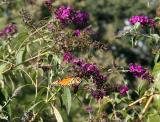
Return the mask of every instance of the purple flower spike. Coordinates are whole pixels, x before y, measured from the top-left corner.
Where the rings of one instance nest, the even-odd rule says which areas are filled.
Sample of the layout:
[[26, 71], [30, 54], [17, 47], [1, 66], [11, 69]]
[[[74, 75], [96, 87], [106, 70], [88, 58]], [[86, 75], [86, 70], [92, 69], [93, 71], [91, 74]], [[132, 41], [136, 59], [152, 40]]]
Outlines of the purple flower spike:
[[65, 7], [66, 6], [62, 6], [58, 8], [55, 13], [56, 18], [62, 22], [64, 24], [69, 24], [67, 23], [72, 22], [72, 18], [74, 11], [74, 9], [73, 8], [69, 6]]
[[121, 88], [120, 86], [120, 91], [119, 91], [121, 95], [125, 95], [129, 89], [127, 86], [122, 86]]
[[72, 64], [72, 67], [77, 74], [76, 74], [78, 77], [92, 79], [93, 84], [94, 82], [95, 88], [98, 90], [91, 90], [92, 92], [91, 91], [92, 96], [98, 100], [103, 98], [104, 95], [106, 95], [106, 93], [104, 89], [102, 87], [106, 80], [107, 80], [107, 76], [105, 76], [101, 74], [100, 75], [100, 70], [98, 68], [95, 64], [87, 63], [84, 61], [80, 59], [73, 56], [70, 52], [65, 52], [63, 56], [63, 60], [67, 62]]
[[145, 69], [140, 65], [130, 64], [129, 68], [129, 72], [132, 73], [135, 78], [140, 78], [144, 80], [146, 80], [150, 82], [153, 82], [153, 77], [147, 69]]
[[76, 36], [80, 36], [81, 33], [79, 29], [78, 29], [74, 31], [74, 35]]
[[74, 56], [69, 52], [65, 52], [63, 55], [63, 61], [70, 62], [73, 60]]
[[87, 23], [87, 22], [89, 18], [89, 14], [86, 12], [85, 12], [78, 10], [77, 12], [76, 10], [75, 16], [73, 20], [74, 23], [77, 24], [81, 24], [79, 25], [83, 24]]
[[132, 16], [129, 20], [132, 25], [134, 25], [138, 22], [143, 26], [141, 27], [147, 26], [147, 25], [151, 27], [154, 27], [155, 26], [155, 22], [154, 19], [149, 18], [146, 16]]
[[82, 64], [81, 68], [85, 71], [87, 71], [87, 70], [90, 65], [89, 63], [86, 63]]
[[92, 92], [92, 96], [98, 101], [102, 99], [103, 99], [103, 98], [105, 95], [106, 94], [104, 90], [98, 89], [97, 90], [93, 90]]
[[92, 64], [91, 64], [86, 68], [88, 69], [86, 69], [88, 73], [93, 74], [94, 74], [98, 75], [99, 73], [99, 71], [96, 65]]
[[77, 58], [73, 59], [73, 64], [77, 65], [81, 67], [84, 62], [81, 60]]
[[0, 37], [6, 37], [7, 35], [11, 35], [17, 32], [17, 28], [16, 24], [12, 23], [13, 24], [10, 24], [4, 28], [5, 29], [0, 30]]
[[129, 69], [131, 73], [132, 73], [135, 78], [140, 78], [146, 71], [141, 65], [137, 65], [131, 64], [130, 65]]
[[9, 34], [15, 33], [17, 30], [17, 26], [14, 24], [9, 24], [8, 26], [4, 28], [4, 33]]

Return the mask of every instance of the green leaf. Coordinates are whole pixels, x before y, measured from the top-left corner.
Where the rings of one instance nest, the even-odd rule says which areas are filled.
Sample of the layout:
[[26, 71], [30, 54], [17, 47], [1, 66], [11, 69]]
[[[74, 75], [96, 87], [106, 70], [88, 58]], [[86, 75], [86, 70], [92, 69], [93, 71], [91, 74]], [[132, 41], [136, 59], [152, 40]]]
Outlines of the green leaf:
[[0, 75], [2, 75], [3, 71], [5, 71], [7, 68], [7, 63], [3, 63], [5, 64], [1, 64], [0, 67]]
[[134, 25], [133, 29], [134, 27], [134, 31], [135, 30], [139, 29], [141, 24], [138, 22]]
[[155, 40], [157, 44], [160, 40], [160, 36], [157, 34], [151, 34], [151, 35]]
[[62, 99], [65, 106], [67, 110], [68, 115], [69, 114], [71, 106], [71, 93], [69, 88], [64, 88], [64, 94], [62, 95]]
[[160, 95], [154, 95], [154, 104], [158, 111], [160, 108]]
[[159, 122], [160, 118], [160, 116], [156, 114], [157, 115], [150, 115], [147, 120], [147, 122]]
[[160, 21], [160, 17], [155, 17], [155, 21], [158, 22]]
[[155, 56], [154, 62], [157, 63], [159, 58], [160, 58], [160, 54], [158, 52]]
[[28, 36], [28, 32], [23, 32], [19, 33], [19, 34], [11, 43], [12, 48], [17, 50], [25, 40]]
[[154, 83], [155, 89], [156, 87], [159, 91], [160, 89], [160, 62], [156, 63], [155, 64], [155, 65], [153, 69], [153, 73], [154, 79], [155, 80]]
[[5, 64], [1, 64], [0, 67], [0, 88], [4, 88], [3, 75], [2, 74], [7, 68], [7, 63], [3, 63]]
[[148, 83], [147, 82], [143, 80], [139, 80], [138, 87], [137, 91], [138, 89], [138, 94], [141, 96], [145, 93], [148, 88]]
[[24, 47], [20, 49], [16, 55], [16, 64], [19, 64], [23, 62], [24, 61], [26, 48]]
[[42, 100], [32, 105], [28, 110], [29, 111], [33, 110], [37, 105], [40, 105], [38, 104], [45, 102]]
[[7, 116], [2, 113], [0, 113], [0, 119], [1, 121], [5, 120], [8, 121], [8, 116]]
[[0, 79], [0, 88], [4, 88], [4, 81]]
[[[8, 92], [6, 88], [2, 88], [4, 89], [1, 89], [1, 91], [3, 95], [5, 98], [5, 103], [8, 99], [8, 95], [9, 97]], [[11, 111], [11, 107], [10, 103], [5, 107], [7, 108], [7, 112], [10, 118], [11, 118], [12, 112]]]
[[54, 110], [54, 112], [57, 122], [63, 122], [63, 121], [62, 117], [60, 113], [57, 109], [56, 107], [52, 106]]

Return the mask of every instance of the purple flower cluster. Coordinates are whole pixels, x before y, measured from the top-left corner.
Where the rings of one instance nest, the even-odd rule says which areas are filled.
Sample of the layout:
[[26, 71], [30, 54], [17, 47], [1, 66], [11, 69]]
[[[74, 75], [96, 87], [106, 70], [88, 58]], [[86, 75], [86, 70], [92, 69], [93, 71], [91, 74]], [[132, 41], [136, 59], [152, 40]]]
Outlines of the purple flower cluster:
[[55, 12], [55, 17], [63, 24], [68, 24], [70, 23], [79, 24], [79, 25], [87, 23], [87, 22], [89, 18], [89, 17], [88, 13], [78, 10], [79, 11], [74, 10], [73, 8], [69, 6], [65, 7], [66, 6], [60, 6]]
[[78, 29], [74, 31], [74, 36], [80, 36], [81, 33], [79, 29]]
[[61, 23], [66, 24], [70, 23], [72, 21], [74, 13], [74, 9], [73, 8], [69, 6], [65, 7], [66, 6], [60, 6], [55, 12], [56, 19], [60, 20]]
[[65, 52], [63, 55], [63, 61], [71, 63], [70, 62], [73, 60], [74, 56], [69, 52]]
[[146, 68], [145, 70], [141, 65], [130, 64], [129, 68], [129, 72], [132, 73], [135, 78], [141, 78], [150, 82], [153, 82], [153, 77], [149, 72]]
[[[84, 61], [80, 59], [73, 56], [70, 52], [66, 52], [65, 54], [64, 52], [63, 59], [65, 62], [73, 64], [75, 70], [77, 70], [79, 74], [78, 73], [78, 77], [84, 77], [90, 79], [92, 79], [94, 84], [95, 84], [96, 90], [92, 90], [92, 96], [97, 99], [99, 99], [103, 98], [105, 91], [104, 93], [103, 87], [102, 89], [104, 83], [107, 79], [107, 76], [105, 76], [101, 74], [99, 69], [98, 68], [95, 64], [87, 63]], [[103, 95], [102, 93], [101, 91], [103, 91]], [[99, 92], [96, 92], [97, 91]]]
[[14, 23], [7, 25], [4, 29], [0, 30], [0, 37], [6, 37], [7, 35], [11, 35], [17, 32], [17, 28], [16, 24], [12, 24]]
[[106, 95], [105, 91], [104, 91], [100, 89], [97, 89], [92, 91], [92, 95], [97, 101], [101, 99]]
[[73, 31], [73, 35], [79, 37], [81, 35], [92, 35], [96, 34], [95, 31], [94, 32], [91, 26], [89, 26], [83, 29], [84, 30], [77, 29]]
[[98, 68], [95, 64], [87, 63], [84, 61], [80, 59], [75, 57], [69, 52], [65, 52], [63, 55], [63, 60], [66, 62], [71, 63], [75, 66], [74, 67], [79, 69], [84, 74], [88, 77], [91, 77], [91, 75], [95, 84], [98, 80], [99, 83], [100, 79], [102, 81], [106, 81], [107, 79], [107, 77], [100, 74], [100, 72]]
[[129, 89], [128, 86], [121, 86], [119, 91], [121, 95], [125, 95]]
[[147, 71], [140, 65], [138, 65], [130, 64], [129, 69], [131, 73], [132, 73], [135, 78], [139, 78]]
[[88, 21], [89, 16], [88, 13], [87, 13], [83, 11], [78, 10], [77, 12], [76, 10], [73, 21], [74, 23], [79, 25], [84, 24]]
[[146, 16], [132, 16], [129, 20], [132, 25], [136, 25], [134, 24], [138, 22], [142, 25], [142, 27], [149, 25], [147, 26], [154, 27], [155, 25], [155, 21], [153, 19], [149, 18]]

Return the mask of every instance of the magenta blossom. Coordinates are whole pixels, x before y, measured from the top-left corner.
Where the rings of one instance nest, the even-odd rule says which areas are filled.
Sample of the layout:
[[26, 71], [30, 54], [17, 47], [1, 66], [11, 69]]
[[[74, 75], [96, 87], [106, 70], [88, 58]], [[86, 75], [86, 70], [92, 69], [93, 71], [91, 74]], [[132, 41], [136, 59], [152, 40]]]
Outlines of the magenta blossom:
[[65, 52], [63, 55], [63, 61], [70, 62], [72, 61], [74, 57], [73, 56], [70, 52]]
[[11, 35], [17, 32], [17, 28], [16, 24], [12, 23], [8, 25], [4, 28], [5, 29], [0, 30], [0, 37], [6, 37], [7, 35]]
[[[67, 7], [63, 6], [61, 6], [55, 11], [55, 15], [56, 19], [60, 20], [61, 23], [65, 25], [72, 23], [72, 24], [79, 25], [85, 25], [87, 22], [89, 18], [89, 14], [86, 12], [78, 10], [76, 10], [70, 6], [65, 6]], [[81, 35], [80, 34], [79, 30], [76, 30], [78, 31], [74, 34], [77, 36]]]
[[130, 64], [129, 68], [129, 72], [132, 73], [135, 78], [140, 78], [146, 80], [150, 82], [153, 82], [153, 77], [147, 69], [145, 69], [140, 65]]
[[125, 95], [128, 91], [130, 89], [126, 86], [121, 86], [119, 92], [121, 95]]
[[129, 68], [130, 72], [135, 76], [133, 77], [139, 78], [147, 71], [140, 65], [138, 65], [130, 64]]
[[73, 66], [77, 71], [78, 69], [78, 76], [81, 76], [81, 73], [83, 77], [91, 78], [93, 79], [93, 83], [97, 86], [97, 88], [101, 87], [103, 84], [107, 79], [107, 77], [101, 74], [100, 75], [100, 70], [98, 68], [95, 64], [87, 63], [84, 61], [80, 59], [75, 57], [69, 52], [65, 52], [63, 56], [63, 60], [74, 65]]
[[74, 35], [76, 36], [80, 36], [81, 33], [79, 29], [78, 29], [74, 31]]
[[60, 6], [55, 12], [55, 17], [59, 20], [64, 24], [66, 24], [70, 22], [72, 22], [73, 15], [74, 13], [74, 9], [73, 8], [69, 6], [65, 7], [66, 6]]
[[105, 91], [100, 89], [95, 89], [97, 90], [93, 90], [92, 93], [91, 93], [94, 98], [98, 101], [102, 99], [103, 99], [103, 98], [106, 94], [106, 92]]
[[89, 14], [86, 12], [78, 10], [79, 11], [76, 11], [73, 21], [75, 24], [81, 24], [79, 25], [83, 24], [87, 23], [87, 22], [89, 18]]
[[81, 67], [84, 63], [85, 62], [77, 58], [76, 58], [74, 59], [73, 60], [73, 64]]
[[145, 16], [141, 15], [143, 16], [132, 16], [129, 20], [132, 25], [134, 25], [138, 22], [143, 26], [141, 27], [147, 26], [154, 27], [155, 26], [155, 22], [154, 19], [148, 18], [150, 17]]

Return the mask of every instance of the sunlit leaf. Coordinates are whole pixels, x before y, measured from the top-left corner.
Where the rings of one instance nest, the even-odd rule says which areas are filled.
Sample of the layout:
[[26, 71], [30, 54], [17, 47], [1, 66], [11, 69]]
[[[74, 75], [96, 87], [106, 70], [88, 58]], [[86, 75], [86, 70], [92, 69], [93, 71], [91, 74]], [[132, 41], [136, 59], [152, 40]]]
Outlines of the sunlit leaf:
[[149, 115], [147, 122], [159, 122], [160, 118], [160, 116], [158, 115], [151, 115], [150, 117]]
[[24, 47], [20, 49], [16, 55], [16, 64], [19, 64], [23, 62], [24, 60], [26, 48]]
[[64, 88], [64, 92], [62, 96], [62, 99], [65, 106], [67, 110], [68, 115], [69, 114], [71, 106], [71, 93], [69, 88]]
[[154, 86], [158, 89], [160, 90], [160, 62], [156, 63], [155, 64], [155, 65], [153, 69], [154, 81], [155, 79], [154, 83]]
[[19, 33], [17, 37], [11, 42], [11, 46], [15, 49], [17, 50], [22, 44], [28, 36], [28, 32], [23, 32]]
[[31, 106], [28, 110], [29, 111], [33, 110], [36, 106], [45, 101], [40, 101], [36, 103]]
[[138, 21], [134, 26], [133, 28], [136, 30], [140, 28], [141, 25]]
[[53, 106], [54, 112], [57, 122], [63, 122], [63, 121], [62, 117], [60, 113], [57, 109], [57, 108]]
[[3, 71], [5, 71], [7, 67], [7, 63], [3, 63], [5, 64], [1, 64], [0, 67], [0, 75], [2, 75]]
[[152, 35], [155, 40], [157, 44], [160, 40], [160, 36], [157, 34], [151, 34], [151, 37]]
[[160, 110], [160, 95], [155, 95], [154, 98], [154, 104], [158, 110], [159, 108]]

